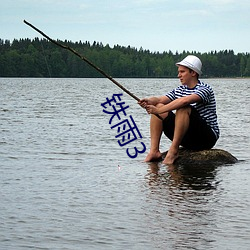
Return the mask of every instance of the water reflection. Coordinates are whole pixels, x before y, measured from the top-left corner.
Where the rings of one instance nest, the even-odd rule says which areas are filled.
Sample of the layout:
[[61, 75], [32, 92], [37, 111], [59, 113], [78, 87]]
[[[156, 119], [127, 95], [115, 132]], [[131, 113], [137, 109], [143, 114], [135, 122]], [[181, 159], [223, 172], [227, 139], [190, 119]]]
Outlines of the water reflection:
[[202, 190], [206, 190], [215, 189], [217, 184], [219, 184], [215, 182], [216, 170], [217, 166], [210, 165], [198, 166], [194, 165], [176, 166], [177, 165], [166, 166], [158, 162], [150, 162], [149, 165], [148, 173], [146, 177], [148, 180], [150, 185], [155, 185], [164, 183], [176, 188], [185, 189]]
[[[163, 227], [168, 236], [168, 240], [172, 241], [172, 246], [168, 249], [191, 247], [195, 249], [205, 246], [209, 249], [208, 246], [214, 243], [212, 235], [215, 233], [217, 210], [213, 208], [213, 203], [216, 202], [218, 189], [217, 191], [218, 182], [216, 180], [216, 172], [217, 170], [215, 166], [210, 166], [198, 167], [193, 165], [187, 166], [166, 166], [159, 163], [149, 163], [148, 173], [146, 177], [149, 189], [148, 199], [146, 200], [150, 203], [154, 203], [154, 209], [149, 212], [158, 216], [155, 218], [147, 214], [151, 219], [147, 222], [153, 231], [156, 228]], [[159, 234], [156, 244], [160, 241], [164, 241]], [[155, 235], [152, 240], [156, 240]]]

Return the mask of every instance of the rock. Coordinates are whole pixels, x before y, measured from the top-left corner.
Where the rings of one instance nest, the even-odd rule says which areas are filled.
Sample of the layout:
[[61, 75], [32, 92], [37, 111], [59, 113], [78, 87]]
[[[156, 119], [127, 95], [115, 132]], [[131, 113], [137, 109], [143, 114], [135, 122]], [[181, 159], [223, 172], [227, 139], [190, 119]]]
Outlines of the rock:
[[[190, 164], [197, 165], [211, 165], [215, 166], [225, 164], [232, 164], [238, 162], [237, 158], [233, 156], [233, 155], [226, 151], [221, 149], [214, 149], [198, 151], [189, 150], [181, 148], [179, 152], [179, 158], [173, 163], [176, 165], [192, 165]], [[167, 152], [166, 152], [162, 154], [163, 159], [165, 157]]]

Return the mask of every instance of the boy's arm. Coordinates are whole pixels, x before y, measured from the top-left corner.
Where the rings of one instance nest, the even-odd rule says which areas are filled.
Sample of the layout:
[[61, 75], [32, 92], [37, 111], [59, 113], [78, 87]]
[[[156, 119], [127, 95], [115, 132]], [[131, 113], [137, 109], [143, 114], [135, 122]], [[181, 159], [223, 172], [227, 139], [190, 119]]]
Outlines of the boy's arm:
[[148, 105], [147, 104], [146, 109], [149, 114], [160, 114], [174, 110], [184, 107], [190, 104], [195, 103], [201, 102], [201, 97], [196, 94], [191, 94], [191, 95], [179, 98], [159, 108], [156, 107], [152, 105]]
[[161, 96], [159, 97], [154, 97], [144, 98], [139, 101], [138, 104], [144, 108], [146, 108], [147, 105], [151, 105], [155, 106], [160, 103], [162, 104], [166, 104], [172, 101], [166, 96]]

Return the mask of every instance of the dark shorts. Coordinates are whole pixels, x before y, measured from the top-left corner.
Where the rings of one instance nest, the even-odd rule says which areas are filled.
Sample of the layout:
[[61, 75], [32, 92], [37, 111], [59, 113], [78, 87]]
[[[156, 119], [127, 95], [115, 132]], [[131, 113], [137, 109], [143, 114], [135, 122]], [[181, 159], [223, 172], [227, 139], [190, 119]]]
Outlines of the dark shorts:
[[[214, 146], [217, 140], [215, 135], [213, 131], [200, 116], [198, 112], [195, 108], [191, 107], [190, 121], [188, 130], [183, 139], [182, 138], [181, 146], [182, 146], [187, 149], [197, 150], [201, 150], [210, 149]], [[175, 124], [175, 115], [173, 112], [169, 112], [169, 113], [166, 119], [164, 119], [163, 124], [163, 131], [166, 136], [172, 141], [173, 139]]]

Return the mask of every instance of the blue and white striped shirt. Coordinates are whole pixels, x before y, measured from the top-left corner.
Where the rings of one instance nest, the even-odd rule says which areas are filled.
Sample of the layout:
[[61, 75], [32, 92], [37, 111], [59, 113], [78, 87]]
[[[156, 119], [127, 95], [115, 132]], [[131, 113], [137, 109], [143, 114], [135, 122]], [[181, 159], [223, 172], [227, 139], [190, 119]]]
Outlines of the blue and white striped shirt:
[[211, 87], [208, 85], [200, 81], [198, 81], [198, 83], [195, 87], [191, 89], [186, 86], [188, 85], [182, 85], [178, 87], [166, 94], [167, 97], [172, 101], [181, 97], [187, 96], [192, 94], [196, 94], [200, 97], [202, 101], [198, 103], [189, 104], [192, 106], [197, 110], [201, 117], [201, 118], [205, 120], [206, 122], [211, 128], [215, 134], [217, 139], [219, 138], [219, 134], [220, 134], [217, 120], [216, 107], [216, 103], [214, 93]]

